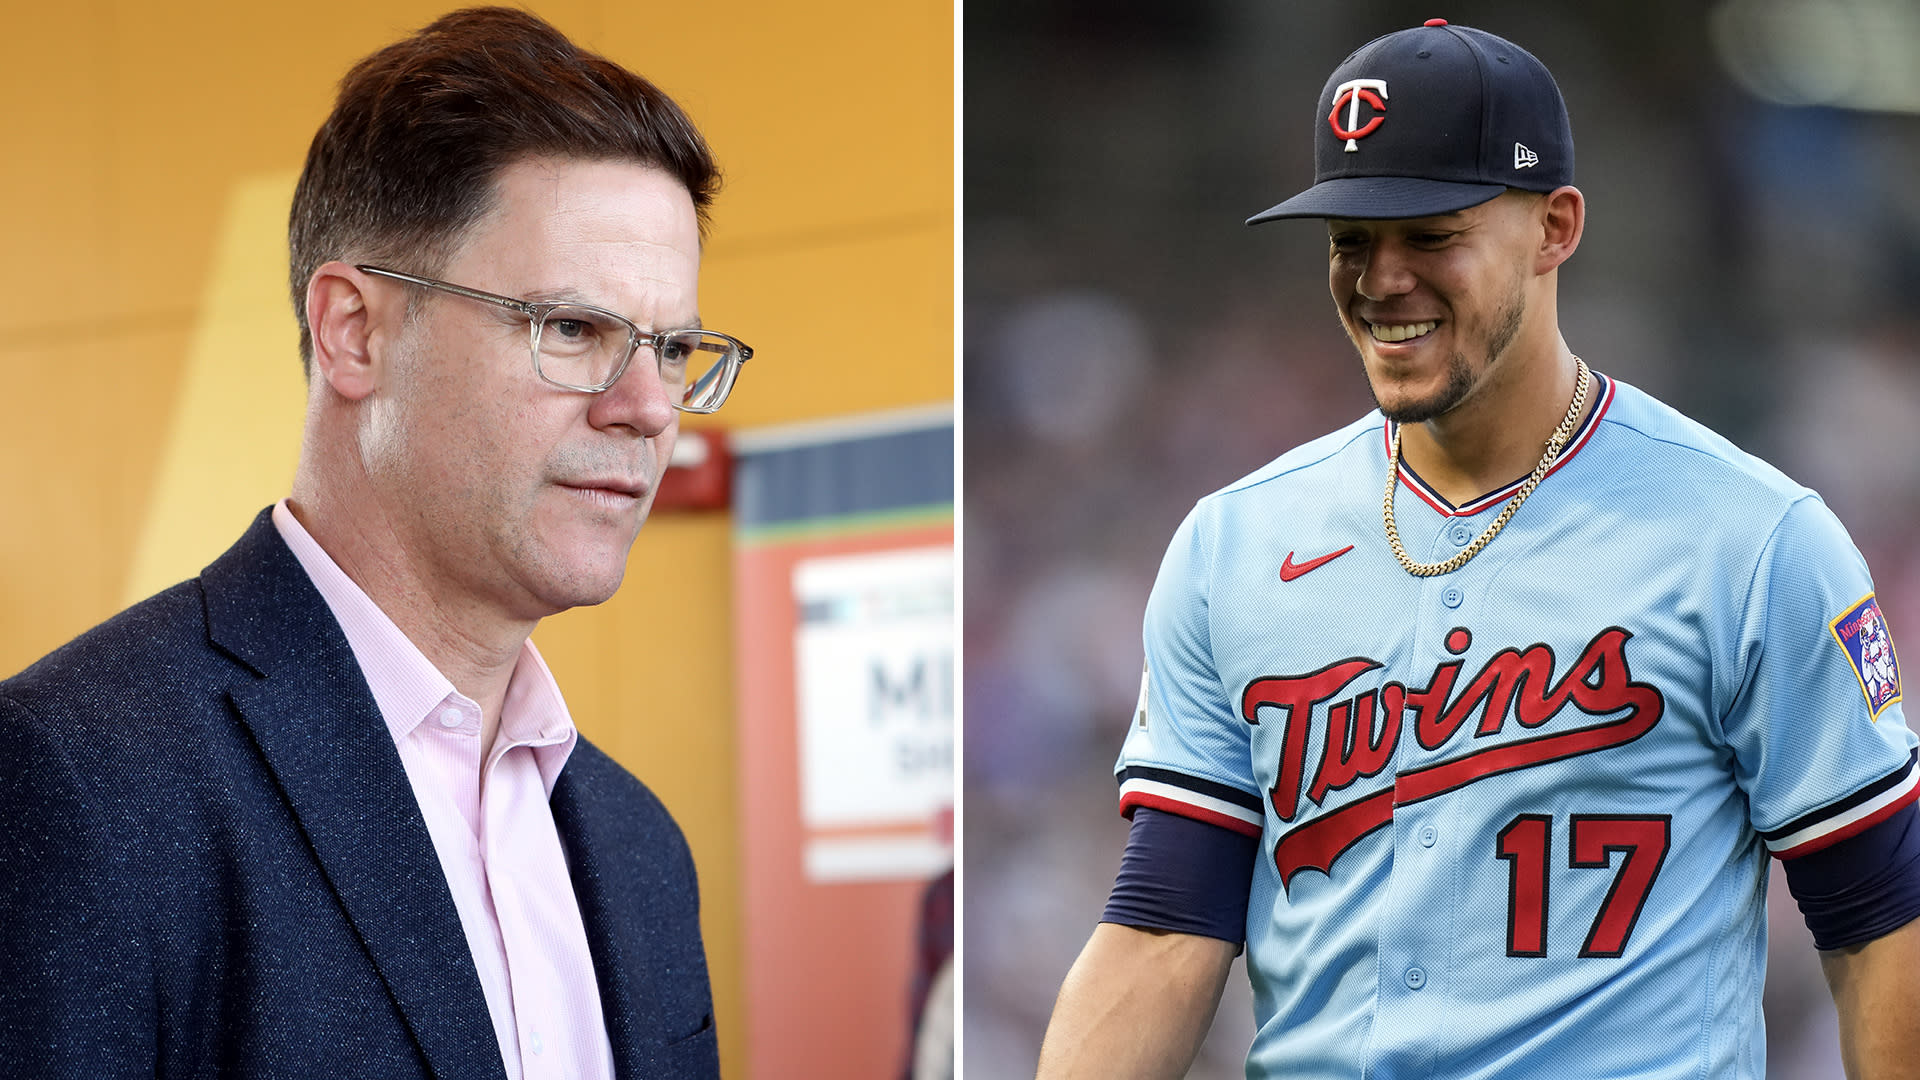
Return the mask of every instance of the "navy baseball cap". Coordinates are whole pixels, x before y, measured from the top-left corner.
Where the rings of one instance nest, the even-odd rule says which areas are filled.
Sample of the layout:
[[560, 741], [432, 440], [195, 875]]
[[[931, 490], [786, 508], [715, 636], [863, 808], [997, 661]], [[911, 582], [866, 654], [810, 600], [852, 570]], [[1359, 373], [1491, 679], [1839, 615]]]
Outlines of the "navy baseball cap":
[[1510, 187], [1546, 193], [1573, 182], [1574, 148], [1567, 111], [1559, 89], [1544, 65], [1526, 50], [1493, 34], [1432, 18], [1424, 25], [1378, 37], [1349, 56], [1332, 74], [1321, 93], [1315, 116], [1315, 183], [1310, 188], [1247, 220], [1247, 225], [1287, 218], [1395, 219], [1445, 214], [1486, 202]]

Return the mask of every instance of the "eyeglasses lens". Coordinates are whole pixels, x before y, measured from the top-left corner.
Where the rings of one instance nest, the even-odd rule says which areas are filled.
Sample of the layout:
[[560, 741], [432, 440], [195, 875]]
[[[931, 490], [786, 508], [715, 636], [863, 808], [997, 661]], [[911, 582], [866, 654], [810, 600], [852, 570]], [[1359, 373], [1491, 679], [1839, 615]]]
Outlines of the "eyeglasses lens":
[[729, 339], [700, 331], [680, 331], [668, 335], [661, 345], [660, 368], [663, 381], [670, 387], [681, 389], [683, 408], [695, 411], [711, 411], [725, 399], [737, 370], [737, 349]]
[[549, 380], [577, 388], [594, 388], [606, 385], [626, 356], [630, 340], [630, 330], [627, 324], [590, 308], [560, 306], [550, 310], [536, 327], [537, 361], [540, 373]]
[[[595, 309], [562, 305], [549, 310], [537, 328], [537, 361], [541, 375], [551, 381], [582, 389], [602, 389], [612, 381], [631, 346], [631, 326]], [[652, 350], [660, 377], [671, 398], [684, 409], [700, 411], [717, 407], [731, 387], [737, 350], [727, 338], [691, 329], [663, 335]]]

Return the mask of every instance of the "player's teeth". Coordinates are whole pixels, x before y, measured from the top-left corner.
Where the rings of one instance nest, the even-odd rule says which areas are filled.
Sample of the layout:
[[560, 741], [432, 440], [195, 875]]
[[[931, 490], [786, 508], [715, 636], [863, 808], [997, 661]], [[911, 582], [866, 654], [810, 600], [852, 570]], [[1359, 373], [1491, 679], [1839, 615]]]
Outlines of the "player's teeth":
[[1437, 321], [1430, 321], [1420, 323], [1388, 325], [1376, 324], [1369, 324], [1370, 333], [1378, 340], [1389, 343], [1398, 343], [1429, 333], [1437, 327]]

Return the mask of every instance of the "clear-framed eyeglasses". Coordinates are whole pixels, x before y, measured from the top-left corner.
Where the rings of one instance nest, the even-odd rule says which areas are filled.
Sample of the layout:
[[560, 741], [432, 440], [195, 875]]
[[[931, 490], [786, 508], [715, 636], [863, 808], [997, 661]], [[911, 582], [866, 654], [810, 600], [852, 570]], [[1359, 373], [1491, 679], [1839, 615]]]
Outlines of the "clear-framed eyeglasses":
[[531, 302], [370, 265], [359, 265], [358, 270], [505, 308], [522, 314], [530, 320], [532, 359], [537, 376], [556, 387], [586, 393], [599, 393], [611, 388], [622, 376], [636, 351], [645, 346], [654, 352], [660, 378], [675, 408], [687, 413], [713, 413], [725, 402], [743, 363], [754, 355], [750, 346], [728, 335], [704, 329], [647, 332], [617, 313], [594, 306], [561, 302]]

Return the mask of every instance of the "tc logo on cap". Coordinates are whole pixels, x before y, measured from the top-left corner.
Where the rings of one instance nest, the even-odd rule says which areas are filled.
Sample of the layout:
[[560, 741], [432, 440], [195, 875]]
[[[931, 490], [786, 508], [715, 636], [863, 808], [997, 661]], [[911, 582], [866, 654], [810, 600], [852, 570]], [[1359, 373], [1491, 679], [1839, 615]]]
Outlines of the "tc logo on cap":
[[[1357, 140], [1373, 132], [1383, 123], [1386, 110], [1385, 101], [1388, 97], [1386, 80], [1381, 79], [1353, 79], [1338, 85], [1333, 107], [1327, 118], [1332, 129], [1338, 138], [1346, 140], [1345, 151], [1350, 153], [1358, 150]], [[1363, 100], [1375, 113], [1363, 126], [1360, 122], [1360, 108]], [[1340, 116], [1344, 105], [1347, 116], [1343, 127]]]

